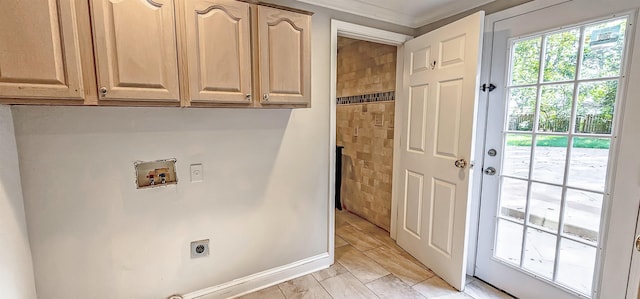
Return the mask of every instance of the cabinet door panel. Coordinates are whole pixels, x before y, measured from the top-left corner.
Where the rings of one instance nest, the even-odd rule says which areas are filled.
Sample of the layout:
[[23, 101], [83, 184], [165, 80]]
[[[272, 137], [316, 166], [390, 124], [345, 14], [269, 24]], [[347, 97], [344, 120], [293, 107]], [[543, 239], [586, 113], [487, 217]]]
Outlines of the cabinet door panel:
[[251, 99], [246, 97], [251, 94], [251, 68], [249, 4], [233, 0], [191, 0], [186, 2], [186, 12], [187, 54], [190, 83], [189, 81], [191, 102], [234, 103], [244, 103], [251, 104]]
[[63, 1], [49, 0], [47, 1], [8, 1], [0, 11], [0, 97], [9, 98], [82, 99], [84, 95], [79, 51], [76, 9], [74, 1]]
[[310, 16], [268, 7], [258, 6], [258, 12], [260, 75], [260, 88], [263, 99], [261, 104], [309, 104], [310, 98]]
[[170, 0], [101, 0], [93, 2], [94, 29], [97, 62], [99, 87], [106, 88], [106, 93], [101, 93], [100, 100], [129, 100], [146, 101], [151, 100], [172, 101], [179, 102], [179, 96], [176, 33], [175, 29], [174, 2]]

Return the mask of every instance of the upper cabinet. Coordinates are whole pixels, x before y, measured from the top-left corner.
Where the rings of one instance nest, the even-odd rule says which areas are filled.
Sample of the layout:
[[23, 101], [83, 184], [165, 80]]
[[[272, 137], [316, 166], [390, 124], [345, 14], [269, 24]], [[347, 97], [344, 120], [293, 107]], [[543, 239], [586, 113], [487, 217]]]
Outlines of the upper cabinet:
[[178, 56], [177, 51], [174, 0], [97, 0], [92, 2], [92, 14], [94, 25], [94, 38], [100, 100], [170, 101], [178, 103], [180, 99], [178, 75]]
[[303, 14], [292, 12], [270, 7], [258, 6], [258, 47], [254, 48], [259, 52], [260, 95], [262, 105], [280, 104], [303, 105], [308, 105], [310, 101], [310, 16]]
[[236, 103], [246, 105], [252, 104], [251, 63], [251, 33], [250, 4], [233, 0], [187, 0], [185, 4], [186, 58], [188, 70], [189, 97], [192, 105], [199, 103]]
[[[85, 88], [82, 65], [80, 33], [79, 22], [89, 20], [80, 18], [76, 13], [83, 10], [83, 5], [77, 1], [70, 1], [43, 0], [39, 1], [5, 1], [0, 10], [0, 97], [12, 99], [25, 99], [23, 103], [39, 103], [37, 99], [45, 99], [54, 104], [60, 100], [85, 100]], [[89, 23], [85, 23], [87, 31]]]
[[10, 1], [0, 12], [0, 103], [65, 105], [70, 104], [136, 106], [255, 107], [292, 108], [310, 106], [310, 13], [254, 1], [216, 0], [40, 0], [36, 1]]

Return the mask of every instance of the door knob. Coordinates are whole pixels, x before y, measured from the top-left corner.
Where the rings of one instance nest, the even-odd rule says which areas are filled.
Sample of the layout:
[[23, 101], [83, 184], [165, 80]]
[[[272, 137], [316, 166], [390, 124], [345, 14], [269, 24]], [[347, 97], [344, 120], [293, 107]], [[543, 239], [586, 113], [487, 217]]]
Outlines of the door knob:
[[635, 244], [636, 250], [640, 251], [640, 235], [638, 235], [636, 239]]
[[455, 167], [463, 169], [468, 165], [468, 162], [464, 159], [459, 159], [454, 162]]
[[496, 169], [493, 167], [487, 167], [484, 171], [485, 174], [490, 175], [495, 175], [496, 173]]

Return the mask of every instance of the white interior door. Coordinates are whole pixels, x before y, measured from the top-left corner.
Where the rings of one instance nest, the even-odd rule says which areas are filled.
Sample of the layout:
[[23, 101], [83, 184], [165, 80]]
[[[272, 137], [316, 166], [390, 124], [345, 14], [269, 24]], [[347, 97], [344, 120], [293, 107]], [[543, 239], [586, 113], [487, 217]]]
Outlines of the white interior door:
[[484, 21], [484, 13], [480, 12], [405, 43], [402, 99], [398, 104], [402, 114], [400, 156], [396, 176], [399, 180], [396, 196], [399, 200], [397, 243], [457, 289], [462, 290], [465, 282], [466, 243], [470, 179], [475, 117], [482, 29]]
[[[491, 79], [499, 87], [490, 94], [480, 220], [476, 266], [476, 276], [520, 298], [582, 298], [597, 297], [599, 264], [604, 237], [605, 213], [609, 197], [610, 175], [620, 108], [620, 99], [624, 89], [624, 61], [631, 15], [624, 14], [592, 16], [603, 10], [577, 9], [581, 4], [558, 5], [494, 22]], [[560, 14], [562, 18], [543, 17]]]

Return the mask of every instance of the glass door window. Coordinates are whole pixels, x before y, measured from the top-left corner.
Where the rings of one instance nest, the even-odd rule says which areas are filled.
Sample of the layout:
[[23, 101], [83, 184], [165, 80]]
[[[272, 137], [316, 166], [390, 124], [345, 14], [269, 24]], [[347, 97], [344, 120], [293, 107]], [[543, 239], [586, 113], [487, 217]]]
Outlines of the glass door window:
[[500, 190], [493, 256], [500, 261], [540, 278], [587, 296], [591, 295], [599, 242], [603, 202], [607, 199], [606, 181], [616, 116], [616, 104], [619, 94], [627, 18], [623, 17], [511, 40], [509, 70], [507, 89], [508, 102], [503, 133], [503, 159], [500, 174]]

